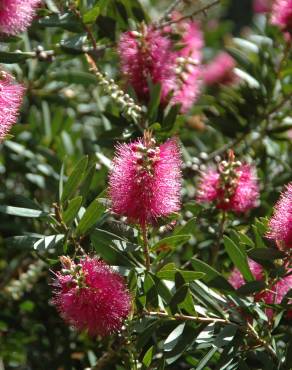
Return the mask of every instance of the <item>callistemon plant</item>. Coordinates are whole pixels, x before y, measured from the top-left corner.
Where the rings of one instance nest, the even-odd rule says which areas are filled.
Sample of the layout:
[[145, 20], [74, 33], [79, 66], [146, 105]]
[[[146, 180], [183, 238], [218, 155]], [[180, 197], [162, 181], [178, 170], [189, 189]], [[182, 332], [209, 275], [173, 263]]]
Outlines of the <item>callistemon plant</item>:
[[199, 182], [197, 193], [197, 201], [202, 203], [207, 202], [214, 202], [217, 208], [227, 211], [232, 211], [238, 213], [243, 213], [257, 206], [259, 195], [259, 188], [255, 168], [249, 164], [244, 164], [239, 161], [236, 161], [233, 152], [230, 150], [228, 161], [224, 161], [220, 162], [217, 169], [211, 167], [205, 170], [201, 175]]
[[119, 215], [127, 217], [130, 222], [136, 223], [144, 227], [148, 224], [155, 224], [159, 217], [167, 216], [180, 210], [181, 166], [180, 152], [177, 140], [173, 138], [160, 145], [158, 145], [150, 133], [146, 132], [142, 138], [127, 144], [119, 144], [116, 149], [116, 154], [113, 162], [113, 166], [109, 178], [109, 193], [112, 204], [112, 210]]
[[281, 196], [274, 209], [274, 213], [269, 223], [269, 230], [267, 236], [271, 239], [275, 240], [276, 244], [280, 249], [287, 250], [291, 250], [292, 246], [292, 183], [289, 183], [284, 191]]
[[16, 83], [13, 77], [8, 73], [0, 70], [0, 140], [2, 140], [9, 131], [14, 123], [16, 122], [19, 111], [20, 106], [22, 102], [24, 91], [23, 85]]
[[130, 313], [131, 305], [131, 299], [122, 277], [111, 269], [105, 262], [96, 258], [85, 257], [77, 264], [68, 257], [62, 256], [60, 258], [62, 265], [62, 270], [56, 274], [53, 285], [55, 289], [53, 301], [64, 320], [80, 331], [85, 330], [92, 336], [98, 335], [103, 336], [116, 332], [121, 329], [124, 321]]
[[17, 33], [25, 31], [27, 27], [31, 24], [32, 20], [35, 15], [36, 9], [41, 1], [39, 0], [1, 0], [0, 5], [0, 33], [4, 33], [10, 35], [16, 35]]

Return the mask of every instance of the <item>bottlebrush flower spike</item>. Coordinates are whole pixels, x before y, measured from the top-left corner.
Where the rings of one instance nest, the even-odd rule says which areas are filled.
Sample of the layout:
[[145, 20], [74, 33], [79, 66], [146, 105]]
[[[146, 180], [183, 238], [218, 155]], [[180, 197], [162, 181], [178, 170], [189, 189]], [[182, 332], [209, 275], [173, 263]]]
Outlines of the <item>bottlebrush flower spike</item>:
[[278, 247], [283, 250], [292, 248], [292, 183], [289, 183], [286, 188], [286, 190], [282, 194], [274, 209], [274, 213], [269, 223], [269, 230], [267, 236], [269, 238], [275, 240]]
[[[236, 289], [240, 288], [242, 286], [246, 283], [240, 271], [236, 268], [235, 267], [228, 279], [229, 283]], [[263, 269], [261, 265], [250, 259], [248, 259], [248, 262], [250, 270], [256, 280], [262, 280], [264, 276], [263, 273]]]
[[282, 31], [292, 33], [292, 0], [274, 0], [272, 7], [271, 18], [271, 23], [278, 26]]
[[172, 32], [180, 35], [181, 39], [178, 43], [179, 49], [176, 53], [176, 82], [173, 88], [173, 96], [171, 99], [171, 104], [181, 104], [181, 111], [184, 113], [188, 111], [195, 102], [200, 94], [201, 84], [201, 74], [200, 65], [202, 60], [203, 36], [198, 23], [191, 21], [183, 21], [175, 24]]
[[180, 207], [181, 171], [181, 163], [179, 147], [176, 139], [170, 139], [159, 147], [149, 133], [146, 133], [143, 138], [129, 144], [122, 144], [118, 145], [113, 163], [113, 167], [109, 177], [109, 193], [112, 203], [112, 210], [119, 215], [126, 216], [132, 222], [137, 223], [144, 227], [147, 224], [155, 224], [158, 217], [166, 216], [178, 211]]
[[225, 52], [221, 52], [212, 62], [205, 66], [202, 72], [204, 82], [208, 85], [218, 84], [229, 85], [236, 83], [238, 80], [238, 78], [234, 72], [234, 69], [236, 65], [235, 61], [229, 54]]
[[210, 168], [203, 172], [199, 181], [198, 189], [196, 198], [198, 202], [215, 202], [217, 208], [238, 213], [244, 213], [257, 206], [259, 194], [259, 188], [254, 167], [248, 164], [243, 164], [240, 162], [234, 160], [234, 155], [232, 151], [229, 152], [229, 161], [224, 161], [219, 164], [218, 169]]
[[161, 84], [162, 91], [161, 94], [161, 99], [163, 102], [173, 87], [174, 71], [174, 61], [175, 57], [171, 49], [171, 43], [169, 39], [163, 35], [159, 30], [155, 30], [153, 27], [142, 24], [140, 32], [134, 31], [129, 31], [121, 35], [118, 50], [121, 62], [121, 69], [127, 80], [133, 87], [139, 99], [143, 101], [148, 101], [149, 97], [149, 92], [148, 79], [154, 84]]
[[11, 75], [3, 71], [0, 71], [0, 140], [4, 140], [3, 139], [9, 131], [17, 119], [19, 109], [22, 102], [24, 91], [24, 87], [20, 84], [16, 83]]
[[57, 273], [53, 285], [55, 288], [53, 301], [64, 320], [79, 330], [87, 330], [89, 335], [94, 336], [96, 335], [105, 336], [115, 332], [121, 329], [123, 321], [129, 314], [131, 307], [131, 299], [121, 276], [113, 271], [109, 266], [102, 261], [95, 258], [86, 257], [76, 264], [67, 257], [60, 257], [63, 269]]
[[35, 14], [36, 9], [40, 3], [40, 0], [2, 0], [0, 6], [0, 33], [11, 35], [16, 35], [17, 33], [25, 31], [28, 26], [30, 25]]

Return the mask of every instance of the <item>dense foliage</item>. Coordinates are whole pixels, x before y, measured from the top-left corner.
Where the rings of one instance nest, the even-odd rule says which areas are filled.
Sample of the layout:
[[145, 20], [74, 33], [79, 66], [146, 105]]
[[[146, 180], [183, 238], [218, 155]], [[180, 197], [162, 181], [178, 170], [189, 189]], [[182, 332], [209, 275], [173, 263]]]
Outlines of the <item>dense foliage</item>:
[[[287, 186], [292, 180], [292, 131], [291, 100], [292, 95], [291, 18], [277, 10], [278, 18], [270, 15], [270, 2], [266, 0], [264, 10], [250, 1], [58, 0], [31, 1], [36, 14], [32, 22], [31, 8], [16, 12], [14, 21], [4, 26], [0, 0], [0, 61], [1, 65], [0, 90], [0, 120], [2, 142], [0, 146], [0, 231], [0, 369], [56, 370], [63, 369], [198, 369], [267, 369], [289, 370], [292, 366], [291, 292], [292, 188]], [[5, 95], [6, 72], [26, 87], [18, 121], [6, 136], [11, 119], [5, 109], [11, 102]], [[185, 22], [194, 22], [196, 53], [186, 53], [184, 47], [189, 40], [179, 38], [180, 17]], [[177, 92], [178, 80], [172, 79], [174, 54], [179, 57], [178, 72], [184, 87]], [[134, 54], [139, 37], [147, 39], [152, 48], [146, 46], [142, 56]], [[147, 53], [152, 54], [147, 66], [148, 75], [143, 74]], [[16, 1], [4, 0], [6, 11]], [[291, 6], [287, 0], [276, 6]], [[286, 191], [275, 210], [281, 192]], [[18, 109], [18, 96], [12, 109]], [[187, 57], [191, 66], [183, 67]]]

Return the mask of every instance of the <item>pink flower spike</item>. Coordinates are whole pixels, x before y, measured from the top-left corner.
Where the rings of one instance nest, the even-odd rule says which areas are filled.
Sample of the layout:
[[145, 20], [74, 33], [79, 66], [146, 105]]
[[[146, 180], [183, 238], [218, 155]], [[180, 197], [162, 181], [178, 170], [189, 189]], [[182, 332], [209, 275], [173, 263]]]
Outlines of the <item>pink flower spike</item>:
[[[233, 289], [238, 289], [246, 283], [240, 271], [236, 268], [234, 268], [234, 269], [229, 277], [228, 282], [235, 288]], [[248, 262], [251, 272], [256, 280], [261, 280], [264, 278], [262, 266], [256, 262], [248, 258]]]
[[181, 109], [182, 113], [186, 113], [197, 100], [200, 94], [202, 84], [201, 83], [201, 71], [200, 66], [202, 59], [202, 50], [204, 43], [203, 36], [198, 23], [191, 21], [182, 21], [175, 25], [176, 29], [173, 31], [181, 35], [181, 39], [178, 44], [182, 47], [176, 52], [176, 81], [173, 87], [173, 95], [170, 102], [172, 104], [181, 104]]
[[15, 35], [26, 30], [26, 29], [31, 23], [35, 15], [36, 9], [40, 5], [41, 0], [2, 0], [0, 6], [0, 32], [9, 35]]
[[174, 71], [174, 62], [175, 56], [171, 49], [171, 41], [159, 31], [150, 26], [141, 25], [141, 32], [133, 31], [129, 31], [121, 35], [118, 47], [118, 51], [121, 62], [121, 69], [128, 83], [132, 85], [139, 99], [147, 102], [149, 98], [149, 88], [148, 84], [149, 80], [154, 84], [161, 84], [162, 91], [161, 96], [162, 103], [173, 87], [173, 81], [175, 76]]
[[292, 0], [274, 0], [272, 8], [271, 17], [271, 23], [279, 27], [283, 32], [287, 32], [292, 33]]
[[269, 223], [269, 229], [267, 237], [274, 240], [279, 248], [284, 250], [292, 248], [292, 183], [290, 183], [286, 186], [286, 190], [282, 193], [280, 198], [275, 206], [273, 215]]
[[3, 71], [0, 71], [0, 140], [3, 140], [4, 138], [10, 130], [12, 126], [16, 122], [18, 114], [19, 109], [22, 103], [23, 96], [25, 89], [21, 84], [16, 83], [11, 75]]
[[109, 195], [111, 199], [113, 212], [121, 216], [126, 216], [132, 222], [137, 223], [144, 227], [147, 224], [156, 224], [157, 218], [167, 216], [174, 212], [177, 212], [180, 208], [181, 168], [180, 150], [176, 139], [170, 139], [160, 146], [156, 145], [155, 141], [149, 134], [145, 134], [144, 138], [129, 144], [121, 144], [117, 146], [116, 155], [113, 161], [113, 167], [110, 173], [109, 180]]
[[243, 164], [236, 162], [228, 162], [224, 161], [219, 164], [218, 170], [210, 168], [201, 174], [199, 182], [196, 198], [198, 202], [203, 203], [215, 202], [217, 208], [238, 213], [244, 213], [257, 206], [259, 195], [259, 188], [254, 167], [248, 164]]
[[131, 307], [131, 299], [122, 277], [102, 261], [95, 258], [88, 257], [82, 260], [77, 265], [67, 257], [60, 257], [64, 268], [57, 273], [53, 285], [55, 288], [53, 302], [65, 321], [80, 331], [87, 330], [90, 336], [105, 336], [114, 333], [121, 329], [124, 320], [129, 314]]
[[234, 69], [236, 65], [235, 61], [229, 54], [225, 52], [221, 52], [212, 62], [205, 66], [202, 72], [203, 76], [203, 80], [205, 81], [206, 85], [212, 85], [217, 84], [230, 85], [236, 83], [238, 80], [238, 78], [234, 72]]

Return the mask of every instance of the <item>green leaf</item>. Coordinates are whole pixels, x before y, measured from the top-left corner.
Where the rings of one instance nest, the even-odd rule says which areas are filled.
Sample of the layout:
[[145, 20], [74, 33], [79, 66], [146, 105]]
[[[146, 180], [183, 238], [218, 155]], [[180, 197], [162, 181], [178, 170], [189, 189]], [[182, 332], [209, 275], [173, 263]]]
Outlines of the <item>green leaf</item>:
[[180, 235], [193, 234], [195, 230], [197, 219], [196, 217], [193, 217], [184, 225], [179, 228], [175, 229], [174, 231], [174, 235]]
[[254, 248], [248, 251], [249, 258], [250, 257], [256, 260], [269, 261], [282, 258], [286, 255], [284, 253], [277, 249], [271, 248]]
[[89, 157], [85, 156], [77, 163], [67, 181], [65, 184], [63, 191], [61, 200], [63, 204], [66, 200], [67, 200], [74, 194], [81, 182], [82, 182], [84, 173], [87, 167], [88, 162], [88, 158]]
[[73, 221], [77, 214], [82, 204], [83, 198], [82, 196], [77, 196], [68, 202], [68, 205], [64, 213], [63, 214], [63, 221], [68, 225]]
[[253, 281], [255, 279], [254, 278], [250, 270], [248, 263], [247, 256], [244, 251], [237, 246], [229, 237], [225, 236], [224, 237], [224, 245], [227, 252], [232, 261], [242, 274], [245, 280], [249, 281]]
[[217, 351], [218, 349], [216, 347], [212, 347], [210, 351], [207, 352], [207, 353], [202, 359], [196, 367], [196, 370], [201, 370], [206, 369], [206, 366], [213, 356]]
[[157, 85], [152, 86], [150, 90], [150, 102], [149, 102], [147, 115], [150, 121], [152, 122], [155, 120], [157, 112], [158, 107], [160, 102], [161, 90], [161, 85], [159, 84], [155, 84]]
[[237, 292], [242, 295], [247, 296], [257, 292], [262, 291], [265, 287], [265, 282], [263, 281], [253, 281], [245, 284], [238, 289]]
[[144, 289], [146, 296], [146, 304], [152, 307], [157, 307], [158, 305], [158, 294], [156, 288], [155, 283], [153, 279], [149, 273], [147, 273], [144, 282]]
[[154, 251], [162, 247], [172, 249], [180, 245], [182, 245], [186, 243], [190, 238], [190, 235], [177, 235], [168, 237], [162, 239], [151, 247], [150, 250], [153, 251]]
[[76, 233], [78, 236], [83, 235], [85, 235], [97, 222], [103, 214], [106, 209], [104, 205], [100, 203], [100, 199], [96, 197], [88, 207], [85, 212], [80, 221], [77, 228]]
[[206, 275], [202, 272], [188, 271], [179, 270], [175, 269], [175, 270], [170, 269], [170, 270], [161, 269], [157, 274], [157, 277], [164, 280], [169, 280], [174, 281], [175, 277], [175, 275], [178, 271], [181, 274], [186, 282], [189, 282], [194, 280], [203, 278]]
[[189, 286], [186, 284], [182, 286], [176, 291], [171, 300], [169, 303], [169, 307], [170, 307], [172, 313], [175, 314], [177, 311], [177, 306], [182, 303], [183, 303], [186, 298], [189, 291]]
[[224, 289], [229, 291], [233, 291], [234, 290], [230, 283], [218, 272], [212, 267], [210, 266], [206, 263], [198, 259], [192, 257], [191, 261], [192, 265], [196, 271], [199, 271], [205, 273], [204, 277], [201, 279], [205, 282], [209, 284], [208, 285], [218, 288]]
[[85, 24], [94, 23], [96, 19], [100, 13], [100, 9], [98, 5], [95, 5], [92, 9], [88, 10], [83, 16], [83, 21]]
[[20, 63], [25, 61], [28, 59], [36, 57], [34, 52], [8, 52], [0, 51], [0, 63], [8, 64], [13, 63]]
[[174, 348], [178, 341], [180, 337], [183, 333], [185, 327], [185, 323], [181, 323], [183, 324], [180, 324], [170, 333], [166, 339], [163, 344], [163, 348], [165, 352], [170, 351]]
[[65, 29], [72, 32], [81, 32], [83, 31], [83, 27], [81, 23], [77, 17], [72, 12], [70, 13], [66, 13], [60, 14], [62, 13], [54, 14], [41, 18], [38, 21], [39, 24], [44, 27], [56, 27]]
[[8, 247], [21, 248], [32, 248], [34, 243], [38, 240], [39, 240], [39, 236], [27, 235], [23, 236], [15, 236], [5, 239], [5, 243]]
[[24, 208], [11, 206], [1, 205], [0, 208], [0, 213], [4, 213], [4, 214], [22, 217], [32, 218], [36, 218], [47, 217], [48, 215], [48, 213], [40, 210]]
[[131, 267], [135, 266], [133, 262], [127, 258], [126, 254], [121, 252], [117, 250], [113, 243], [113, 239], [110, 239], [108, 234], [111, 234], [99, 229], [95, 229], [90, 236], [92, 244], [94, 247], [96, 252], [105, 260], [112, 265], [121, 266]]
[[55, 248], [64, 238], [64, 235], [62, 234], [58, 234], [56, 235], [52, 235], [43, 237], [33, 244], [33, 248], [36, 250], [40, 250], [49, 249]]
[[143, 358], [142, 362], [145, 367], [146, 365], [146, 369], [147, 367], [148, 369], [152, 361], [153, 356], [154, 348], [152, 345], [147, 351]]

